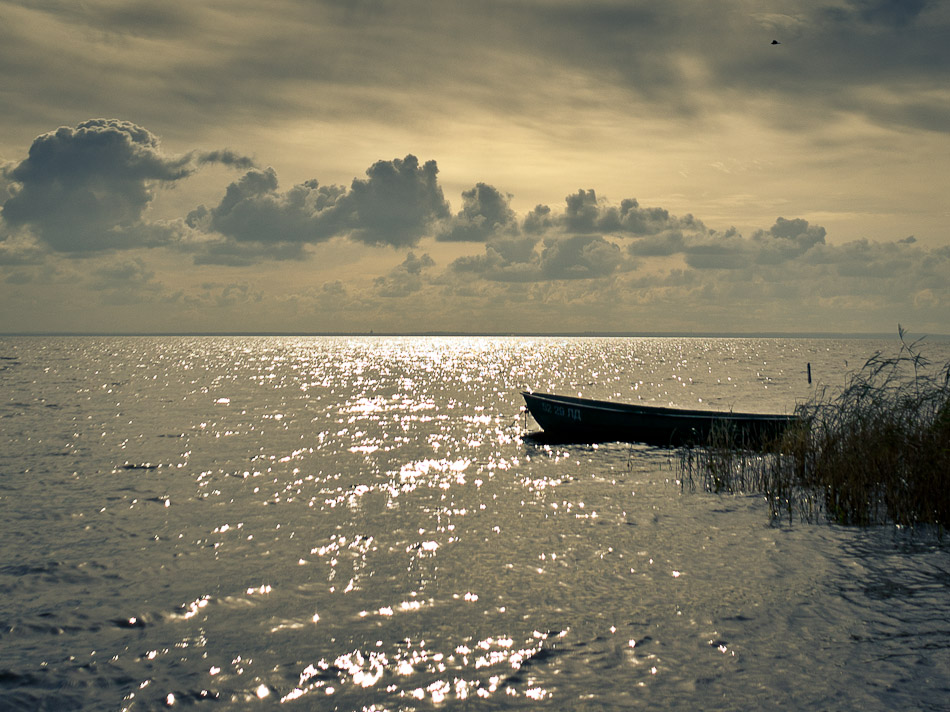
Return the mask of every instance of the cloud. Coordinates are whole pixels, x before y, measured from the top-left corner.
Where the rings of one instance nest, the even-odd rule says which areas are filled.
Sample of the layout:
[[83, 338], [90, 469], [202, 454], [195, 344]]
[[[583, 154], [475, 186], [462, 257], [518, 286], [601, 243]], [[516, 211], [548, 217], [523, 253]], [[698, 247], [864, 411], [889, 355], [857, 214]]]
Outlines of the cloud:
[[417, 257], [411, 250], [403, 262], [391, 271], [388, 275], [376, 278], [374, 282], [376, 293], [380, 296], [390, 298], [403, 297], [408, 296], [420, 290], [423, 285], [423, 272], [434, 266], [435, 262], [427, 253]]
[[225, 239], [213, 239], [205, 241], [179, 244], [179, 249], [195, 254], [193, 260], [195, 265], [213, 265], [235, 267], [252, 267], [260, 264], [263, 260], [282, 261], [301, 261], [307, 259], [309, 255], [301, 243], [280, 243], [273, 245], [263, 245], [259, 243], [243, 243]]
[[367, 179], [354, 178], [349, 190], [342, 186], [321, 186], [317, 180], [309, 180], [280, 192], [276, 171], [272, 168], [250, 170], [238, 180], [229, 185], [219, 205], [210, 209], [200, 205], [188, 215], [186, 222], [191, 228], [208, 233], [217, 233], [228, 239], [223, 243], [213, 243], [216, 253], [221, 254], [229, 250], [246, 255], [273, 256], [274, 245], [299, 245], [283, 252], [284, 256], [303, 256], [307, 254], [298, 246], [323, 242], [332, 238], [345, 236], [368, 245], [399, 247], [411, 246], [430, 231], [430, 226], [450, 214], [437, 179], [438, 168], [434, 160], [420, 166], [418, 159], [411, 154], [402, 159], [375, 162], [366, 172]]
[[673, 217], [663, 208], [642, 208], [636, 199], [630, 198], [622, 200], [619, 207], [611, 205], [602, 199], [598, 199], [594, 190], [579, 190], [576, 194], [567, 196], [566, 200], [567, 208], [561, 220], [563, 229], [570, 232], [589, 233], [614, 233], [627, 236], [641, 236], [654, 235], [667, 230], [678, 229], [701, 230], [705, 227], [690, 215], [678, 219]]
[[120, 283], [144, 283], [150, 281], [156, 274], [140, 259], [118, 261], [101, 267], [94, 271], [95, 276], [100, 279], [102, 288], [112, 287]]
[[535, 248], [536, 240], [532, 237], [495, 240], [485, 245], [485, 254], [459, 258], [450, 265], [450, 269], [457, 273], [470, 273], [490, 281], [509, 282], [534, 282], [558, 280], [592, 279], [609, 275], [619, 269], [624, 263], [622, 251], [617, 245], [598, 235], [577, 235], [569, 237], [552, 237], [546, 238], [540, 251]]
[[279, 192], [277, 175], [273, 168], [253, 169], [228, 186], [219, 205], [211, 209], [200, 206], [186, 216], [188, 226], [210, 233], [217, 233], [245, 245], [244, 249], [249, 255], [255, 251], [253, 243], [259, 246], [257, 252], [270, 252], [274, 244], [297, 244], [314, 243], [329, 239], [340, 231], [341, 213], [337, 203], [346, 190], [339, 186], [320, 187], [315, 180], [294, 186], [286, 192]]
[[826, 230], [820, 226], [810, 226], [807, 220], [799, 219], [787, 220], [779, 217], [774, 225], [767, 231], [756, 231], [752, 236], [752, 244], [760, 248], [756, 257], [756, 262], [778, 264], [802, 255], [814, 246], [825, 244]]
[[551, 208], [546, 205], [539, 204], [531, 211], [526, 215], [522, 225], [524, 232], [530, 234], [542, 234], [554, 228], [555, 224], [552, 215]]
[[1, 187], [3, 233], [25, 231], [33, 235], [40, 244], [55, 251], [75, 254], [167, 244], [180, 238], [183, 225], [177, 222], [149, 222], [143, 218], [153, 198], [156, 185], [172, 184], [191, 175], [200, 164], [213, 162], [240, 166], [249, 160], [227, 150], [201, 154], [195, 159], [192, 155], [170, 156], [163, 153], [158, 138], [148, 130], [131, 122], [117, 119], [91, 119], [73, 128], [63, 127], [36, 137], [24, 161], [5, 166], [3, 172], [5, 184]]
[[0, 207], [13, 195], [13, 181], [10, 175], [16, 164], [11, 162], [0, 163]]
[[239, 169], [247, 170], [257, 166], [252, 158], [238, 154], [230, 149], [221, 149], [197, 154], [196, 161], [199, 165], [208, 164], [219, 164]]
[[668, 256], [685, 252], [686, 248], [686, 240], [682, 231], [673, 230], [644, 237], [629, 244], [627, 248], [631, 255], [643, 257], [655, 257]]
[[38, 245], [35, 239], [31, 236], [20, 233], [11, 235], [5, 234], [0, 223], [0, 265], [30, 265], [41, 264], [47, 256], [47, 250]]
[[618, 269], [623, 261], [621, 250], [617, 245], [599, 236], [578, 235], [569, 238], [557, 240], [547, 240], [540, 256], [540, 271], [548, 279], [589, 279], [609, 275]]
[[713, 233], [700, 239], [686, 241], [682, 251], [686, 264], [696, 270], [718, 269], [740, 270], [755, 262], [754, 255], [754, 249], [748, 240], [734, 231], [727, 233]]
[[[755, 330], [770, 322], [788, 329], [874, 330], [912, 317], [930, 325], [941, 324], [940, 309], [950, 304], [950, 248], [928, 249], [907, 238], [891, 242], [856, 241], [828, 245], [825, 228], [801, 218], [777, 218], [773, 225], [745, 237], [735, 229], [712, 231], [690, 216], [681, 219], [657, 209], [643, 210], [631, 199], [615, 207], [591, 191], [580, 191], [569, 198], [563, 213], [535, 209], [546, 225], [538, 234], [527, 233], [486, 241], [483, 254], [457, 258], [448, 268], [454, 297], [481, 304], [499, 319], [504, 319], [503, 303], [517, 303], [524, 314], [544, 315], [555, 312], [608, 329], [611, 313], [617, 318], [637, 317], [654, 328], [714, 328], [724, 330]], [[479, 287], [479, 281], [495, 283], [489, 291]], [[569, 227], [580, 232], [564, 234]], [[480, 297], [491, 292], [493, 300]]]
[[480, 182], [475, 187], [462, 193], [463, 206], [461, 211], [448, 223], [436, 239], [447, 241], [460, 241], [483, 242], [493, 237], [508, 234], [514, 234], [518, 231], [516, 215], [510, 207], [511, 194], [503, 194], [494, 187]]
[[438, 168], [435, 161], [431, 160], [420, 166], [417, 158], [410, 154], [402, 160], [378, 161], [366, 171], [368, 179], [353, 179], [350, 192], [343, 200], [343, 207], [352, 230], [350, 237], [370, 245], [408, 246], [414, 244], [426, 233], [432, 221], [448, 217], [449, 208], [437, 181]]
[[[574, 79], [606, 104], [622, 95], [640, 112], [654, 116], [700, 118], [734, 110], [780, 124], [787, 109], [798, 107], [795, 120], [826, 124], [834, 110], [859, 113], [878, 123], [926, 124], [939, 131], [938, 118], [946, 117], [947, 15], [942, 2], [921, 0], [841, 0], [790, 4], [785, 14], [750, 12], [749, 5], [723, 1], [670, 0], [664, 3], [493, 1], [475, 4], [405, 0], [399, 3], [341, 3], [334, 0], [281, 3], [279, 13], [248, 0], [232, 0], [225, 20], [214, 5], [168, 0], [162, 3], [11, 3], [0, 32], [0, 58], [10, 96], [32, 98], [15, 104], [19, 116], [48, 121], [50, 115], [88, 111], [89, 106], [107, 107], [117, 115], [149, 116], [169, 125], [222, 126], [232, 116], [240, 123], [314, 119], [322, 123], [348, 117], [388, 125], [404, 123], [427, 131], [450, 110], [469, 116], [478, 110], [525, 119], [542, 107], [547, 116], [571, 116], [576, 94], [551, 78]], [[894, 102], [861, 99], [879, 89], [918, 109], [896, 112]], [[767, 45], [778, 30], [783, 43], [776, 48]]]
[[132, 259], [122, 259], [100, 266], [89, 273], [87, 282], [90, 289], [100, 294], [99, 298], [102, 304], [123, 306], [138, 303], [151, 303], [172, 299], [160, 282], [155, 279], [156, 273], [141, 257]]
[[[669, 235], [665, 244], [672, 248], [675, 243], [676, 249], [665, 254], [684, 253], [687, 265], [697, 269], [740, 269], [752, 264], [781, 264], [800, 257], [816, 246], [824, 245], [826, 232], [822, 226], [812, 226], [804, 219], [788, 220], [780, 216], [769, 230], [756, 230], [748, 240], [733, 229], [721, 233], [712, 231], [697, 234], [685, 240], [682, 236]], [[645, 251], [634, 249], [635, 254], [645, 255]]]
[[903, 28], [915, 21], [925, 9], [936, 4], [931, 0], [851, 0], [846, 3], [844, 8], [834, 8], [827, 10], [828, 14], [842, 21], [850, 20], [856, 17], [867, 24], [885, 28]]
[[11, 229], [28, 228], [45, 244], [55, 250], [66, 252], [82, 252], [162, 243], [171, 237], [160, 229], [142, 230], [142, 215], [153, 196], [152, 187], [156, 182], [173, 182], [189, 175], [188, 158], [165, 157], [161, 152], [158, 139], [147, 130], [129, 122], [113, 119], [94, 119], [80, 124], [75, 128], [64, 127], [38, 137], [31, 146], [28, 157], [7, 173], [15, 184], [14, 193], [2, 206], [2, 219]]
[[[950, 247], [934, 249], [910, 236], [891, 242], [865, 240], [831, 243], [824, 227], [803, 218], [778, 217], [770, 227], [745, 232], [712, 230], [691, 215], [679, 216], [629, 197], [614, 204], [590, 188], [567, 194], [561, 207], [539, 204], [522, 216], [513, 212], [513, 195], [481, 181], [462, 192], [460, 209], [452, 211], [442, 193], [436, 161], [421, 162], [414, 156], [376, 162], [347, 186], [308, 180], [283, 189], [276, 171], [230, 149], [167, 155], [153, 133], [128, 121], [98, 119], [38, 136], [24, 160], [0, 166], [0, 259], [5, 285], [31, 285], [16, 297], [22, 305], [36, 299], [43, 280], [38, 266], [62, 269], [93, 303], [113, 307], [162, 301], [198, 325], [201, 304], [232, 311], [235, 324], [242, 318], [241, 305], [253, 305], [262, 325], [276, 307], [297, 308], [341, 329], [354, 322], [370, 328], [384, 317], [417, 330], [423, 314], [438, 313], [448, 323], [454, 310], [475, 315], [482, 304], [502, 324], [514, 324], [523, 304], [552, 328], [559, 313], [581, 325], [616, 314], [630, 316], [637, 309], [660, 316], [663, 309], [689, 315], [694, 327], [715, 319], [755, 326], [800, 309], [814, 319], [867, 319], [862, 312], [907, 321], [902, 311], [943, 325], [942, 308], [950, 305]], [[181, 218], [150, 222], [152, 212], [172, 213], [164, 197], [152, 208], [159, 187], [175, 185], [210, 164], [240, 169], [211, 207], [199, 206]], [[414, 310], [398, 314], [391, 300], [412, 297]], [[218, 278], [217, 287], [200, 294], [194, 284]], [[87, 257], [82, 263], [59, 259], [52, 252]], [[68, 281], [62, 278], [48, 294], [62, 294]], [[224, 277], [244, 267], [243, 282]], [[124, 248], [156, 246], [168, 249], [132, 252]], [[182, 255], [191, 255], [195, 264], [182, 266]], [[307, 260], [307, 265], [273, 264]]]

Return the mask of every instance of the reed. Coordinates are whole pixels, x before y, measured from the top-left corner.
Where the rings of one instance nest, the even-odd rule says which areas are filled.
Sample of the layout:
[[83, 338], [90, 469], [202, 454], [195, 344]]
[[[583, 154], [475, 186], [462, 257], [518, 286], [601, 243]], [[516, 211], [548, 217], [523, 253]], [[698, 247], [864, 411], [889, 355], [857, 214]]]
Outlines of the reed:
[[921, 353], [921, 339], [908, 344], [904, 330], [899, 327], [900, 352], [891, 358], [878, 352], [835, 393], [821, 389], [810, 401], [795, 408], [800, 420], [763, 453], [748, 449], [725, 432], [713, 433], [705, 446], [683, 451], [678, 456], [682, 487], [699, 487], [712, 492], [764, 492], [772, 517], [816, 521], [822, 518], [844, 524], [869, 525], [890, 522], [907, 525], [933, 524], [942, 528], [950, 524], [950, 363], [936, 368]]

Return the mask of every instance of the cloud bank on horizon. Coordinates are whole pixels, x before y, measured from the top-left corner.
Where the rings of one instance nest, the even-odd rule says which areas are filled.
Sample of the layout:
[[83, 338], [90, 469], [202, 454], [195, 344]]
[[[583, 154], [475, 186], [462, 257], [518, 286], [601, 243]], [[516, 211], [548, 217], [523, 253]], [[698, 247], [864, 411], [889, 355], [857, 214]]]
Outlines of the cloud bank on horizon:
[[931, 0], [758, 0], [754, 3], [626, 0], [528, 0], [360, 2], [277, 0], [265, 6], [247, 0], [34, 2], [0, 0], [0, 71], [5, 76], [0, 149], [0, 330], [259, 331], [477, 330], [482, 331], [892, 331], [898, 321], [917, 331], [950, 333], [950, 238], [946, 226], [947, 163], [950, 159], [950, 4]]
[[[400, 264], [370, 279], [361, 309], [380, 309], [379, 304], [402, 299], [419, 308], [423, 299], [464, 301], [477, 284], [506, 284], [504, 294], [539, 305], [539, 295], [524, 285], [587, 283], [587, 289], [571, 286], [558, 301], [548, 291], [543, 298], [557, 311], [605, 290], [613, 301], [646, 307], [659, 298], [675, 304], [691, 299], [720, 305], [725, 314], [737, 308], [753, 312], [770, 303], [798, 308], [818, 294], [831, 305], [875, 299], [896, 302], [911, 311], [940, 312], [950, 305], [950, 246], [928, 250], [911, 237], [882, 243], [863, 240], [830, 245], [824, 228], [800, 218], [777, 217], [774, 223], [745, 236], [734, 229], [715, 230], [691, 215], [675, 216], [661, 207], [644, 207], [633, 197], [612, 203], [586, 188], [569, 195], [558, 209], [541, 204], [520, 217], [510, 206], [511, 195], [482, 182], [461, 193], [461, 208], [454, 213], [440, 188], [436, 160], [421, 162], [414, 155], [376, 162], [348, 186], [322, 185], [314, 178], [282, 190], [276, 172], [230, 150], [166, 155], [158, 138], [145, 128], [119, 119], [94, 119], [39, 135], [23, 160], [3, 167], [5, 197], [0, 208], [0, 261], [11, 276], [19, 268], [97, 257], [104, 263], [87, 277], [90, 289], [110, 291], [114, 304], [117, 283], [149, 285], [145, 296], [175, 302], [154, 283], [156, 271], [149, 267], [150, 253], [160, 251], [198, 267], [211, 265], [246, 272], [289, 260], [305, 266], [320, 260], [320, 246], [330, 241], [406, 255]], [[148, 210], [157, 190], [174, 188], [207, 164], [220, 164], [244, 173], [227, 185], [216, 206], [199, 205], [175, 220], [152, 221]], [[441, 265], [418, 248], [441, 244], [465, 251]], [[330, 282], [339, 300], [349, 304], [348, 285]], [[610, 330], [610, 322], [590, 326]]]

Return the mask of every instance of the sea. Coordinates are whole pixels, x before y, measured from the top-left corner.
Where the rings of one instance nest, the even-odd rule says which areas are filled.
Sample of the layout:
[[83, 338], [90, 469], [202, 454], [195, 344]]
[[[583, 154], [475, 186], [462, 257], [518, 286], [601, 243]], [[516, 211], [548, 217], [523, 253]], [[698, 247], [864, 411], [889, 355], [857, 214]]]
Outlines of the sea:
[[[520, 393], [526, 389], [632, 402], [741, 411], [788, 412], [823, 388], [836, 389], [876, 351], [896, 352], [898, 339], [838, 338], [319, 336], [0, 337], [0, 710], [351, 710], [363, 712], [426, 710], [950, 710], [950, 543], [946, 532], [894, 526], [856, 528], [771, 518], [761, 493], [715, 494], [682, 486], [677, 451], [635, 444], [554, 445], [536, 439]], [[932, 361], [950, 361], [950, 342], [923, 346]]]

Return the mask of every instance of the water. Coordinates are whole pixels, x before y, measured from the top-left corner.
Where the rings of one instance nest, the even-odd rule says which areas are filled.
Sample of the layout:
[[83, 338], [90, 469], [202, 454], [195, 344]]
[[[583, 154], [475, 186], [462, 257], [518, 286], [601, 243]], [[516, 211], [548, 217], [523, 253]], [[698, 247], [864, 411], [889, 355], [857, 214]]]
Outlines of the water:
[[[950, 545], [930, 535], [887, 527], [862, 530], [823, 525], [771, 525], [761, 497], [682, 493], [670, 451], [634, 445], [541, 447], [523, 439], [522, 388], [667, 404], [784, 412], [822, 383], [834, 385], [882, 344], [863, 340], [747, 339], [372, 338], [16, 338], [0, 341], [0, 709], [142, 709], [171, 708], [356, 710], [497, 709], [613, 710], [635, 709], [946, 710], [950, 696]], [[927, 354], [944, 359], [948, 345], [936, 343]], [[817, 384], [808, 386], [804, 369], [810, 361]]]

